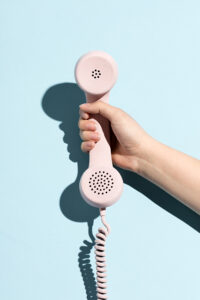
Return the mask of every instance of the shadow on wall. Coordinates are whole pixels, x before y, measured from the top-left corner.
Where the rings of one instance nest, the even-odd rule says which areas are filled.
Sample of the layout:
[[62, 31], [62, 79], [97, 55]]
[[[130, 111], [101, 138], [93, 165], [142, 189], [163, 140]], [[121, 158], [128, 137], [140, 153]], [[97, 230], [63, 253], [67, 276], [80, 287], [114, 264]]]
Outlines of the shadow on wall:
[[[63, 142], [68, 144], [67, 148], [70, 160], [77, 163], [78, 169], [77, 179], [66, 188], [62, 193], [60, 197], [60, 208], [64, 216], [69, 219], [76, 222], [86, 222], [88, 225], [88, 231], [91, 242], [83, 241], [85, 245], [80, 248], [81, 252], [79, 254], [79, 264], [86, 290], [87, 295], [87, 299], [96, 299], [96, 284], [94, 280], [87, 280], [87, 278], [93, 278], [93, 275], [90, 262], [88, 260], [89, 254], [94, 244], [94, 237], [92, 232], [93, 220], [99, 216], [99, 210], [88, 205], [82, 198], [79, 191], [79, 181], [82, 174], [88, 167], [88, 154], [81, 151], [80, 146], [81, 141], [79, 135], [78, 123], [79, 115], [79, 105], [85, 102], [85, 95], [75, 83], [63, 83], [52, 86], [48, 89], [44, 95], [42, 101], [42, 107], [45, 113], [50, 117], [60, 122], [59, 128], [64, 132]], [[121, 175], [125, 183], [143, 194], [156, 204], [164, 209], [190, 226], [194, 229], [200, 232], [200, 216], [152, 183], [141, 177], [133, 172], [117, 168]]]
[[67, 150], [69, 154], [69, 159], [73, 162], [77, 163], [78, 170], [76, 180], [65, 188], [60, 197], [60, 208], [64, 216], [74, 222], [85, 222], [88, 226], [88, 236], [90, 237], [90, 241], [84, 240], [80, 247], [80, 251], [78, 254], [78, 266], [79, 266], [86, 292], [87, 300], [97, 300], [96, 293], [96, 283], [90, 260], [90, 254], [93, 247], [95, 239], [93, 235], [92, 230], [94, 219], [99, 216], [99, 211], [98, 209], [88, 205], [82, 198], [79, 191], [79, 183], [82, 173], [87, 169], [88, 163], [88, 154], [82, 152], [80, 148], [81, 139], [80, 139], [78, 126], [79, 112], [79, 105], [85, 101], [85, 94], [80, 90], [76, 84], [70, 83], [64, 83], [62, 84], [58, 84], [49, 88], [44, 95], [42, 101], [42, 107], [45, 113], [50, 117], [60, 122], [59, 127], [64, 133], [63, 141], [68, 145]]

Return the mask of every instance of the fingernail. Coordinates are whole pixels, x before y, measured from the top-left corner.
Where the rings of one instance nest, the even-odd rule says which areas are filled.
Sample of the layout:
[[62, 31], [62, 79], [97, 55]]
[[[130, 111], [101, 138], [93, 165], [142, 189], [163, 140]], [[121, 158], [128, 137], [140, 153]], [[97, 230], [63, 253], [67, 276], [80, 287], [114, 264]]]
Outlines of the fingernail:
[[100, 134], [98, 132], [94, 132], [92, 135], [93, 138], [95, 139], [99, 139], [100, 138]]
[[97, 130], [97, 127], [95, 123], [91, 122], [87, 124], [87, 129], [96, 130]]
[[82, 103], [84, 104], [80, 104], [79, 107], [85, 106], [86, 105], [87, 107], [87, 103]]
[[93, 146], [93, 142], [88, 142], [87, 145], [88, 148], [92, 148]]
[[83, 113], [82, 112], [81, 117], [86, 120], [87, 118], [88, 120], [88, 114], [87, 113]]

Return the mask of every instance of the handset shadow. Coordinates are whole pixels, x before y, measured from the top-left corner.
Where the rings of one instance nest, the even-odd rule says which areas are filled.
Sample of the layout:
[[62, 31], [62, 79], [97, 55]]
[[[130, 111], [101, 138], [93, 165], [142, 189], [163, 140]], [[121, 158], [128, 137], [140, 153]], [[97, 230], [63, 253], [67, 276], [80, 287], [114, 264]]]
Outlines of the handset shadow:
[[70, 83], [62, 83], [50, 87], [45, 93], [42, 99], [42, 107], [44, 112], [53, 119], [59, 122], [59, 127], [64, 133], [63, 142], [67, 144], [67, 151], [69, 154], [69, 158], [72, 162], [77, 163], [78, 172], [75, 181], [68, 185], [61, 194], [59, 203], [61, 211], [66, 218], [74, 222], [86, 223], [88, 227], [88, 237], [80, 244], [80, 251], [78, 254], [78, 264], [85, 288], [86, 296], [88, 300], [97, 300], [96, 291], [96, 283], [90, 260], [90, 253], [94, 246], [94, 238], [92, 230], [94, 220], [99, 216], [99, 211], [98, 209], [88, 205], [82, 198], [79, 191], [79, 183], [82, 173], [87, 169], [88, 163], [88, 155], [82, 152], [80, 148], [81, 139], [80, 139], [78, 126], [79, 110], [79, 105], [85, 102], [85, 98], [84, 93], [80, 90], [76, 84]]
[[[90, 263], [88, 261], [90, 252], [94, 244], [94, 239], [92, 231], [93, 222], [99, 215], [99, 209], [89, 206], [82, 198], [79, 191], [79, 183], [81, 175], [88, 168], [88, 154], [82, 152], [80, 148], [81, 141], [79, 135], [78, 123], [79, 113], [78, 115], [79, 105], [85, 102], [85, 95], [75, 83], [61, 83], [52, 86], [46, 91], [42, 99], [42, 107], [44, 112], [51, 118], [59, 122], [60, 122], [59, 127], [64, 133], [63, 142], [68, 144], [67, 149], [69, 153], [69, 159], [77, 164], [78, 169], [77, 176], [74, 182], [67, 186], [60, 196], [60, 209], [64, 216], [72, 221], [77, 222], [87, 223], [89, 235], [91, 241], [83, 241], [84, 245], [80, 248], [79, 259], [78, 257], [80, 270], [85, 284], [87, 299], [96, 299], [96, 284], [95, 280], [88, 280], [88, 278], [93, 278], [93, 275]], [[125, 184], [130, 186], [143, 194], [156, 204], [184, 222], [194, 229], [200, 232], [200, 216], [152, 183], [132, 172], [118, 168], [117, 169], [121, 175]], [[84, 256], [88, 264], [86, 268], [83, 267]]]

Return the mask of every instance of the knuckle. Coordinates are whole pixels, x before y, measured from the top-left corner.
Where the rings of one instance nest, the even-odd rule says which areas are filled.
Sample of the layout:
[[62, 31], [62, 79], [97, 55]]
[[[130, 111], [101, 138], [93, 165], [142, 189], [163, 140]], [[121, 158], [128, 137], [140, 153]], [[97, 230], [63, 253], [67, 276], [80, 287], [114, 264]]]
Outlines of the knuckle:
[[80, 129], [79, 134], [80, 138], [83, 139], [83, 131], [81, 130]]
[[85, 140], [86, 140], [86, 135], [85, 131], [82, 131], [82, 139]]
[[79, 112], [80, 118], [82, 117], [82, 113], [83, 113], [79, 108]]
[[84, 153], [84, 143], [82, 141], [81, 145], [81, 149]]
[[85, 122], [81, 119], [79, 119], [78, 126], [80, 129], [83, 129], [83, 122]]
[[89, 140], [88, 139], [88, 132], [87, 132], [83, 130], [81, 130], [81, 139], [85, 141]]
[[86, 143], [84, 142], [82, 142], [81, 145], [81, 149], [84, 153], [85, 152], [87, 151], [86, 147]]
[[83, 117], [85, 113], [84, 112], [80, 110], [80, 112], [79, 113], [81, 118], [83, 118]]

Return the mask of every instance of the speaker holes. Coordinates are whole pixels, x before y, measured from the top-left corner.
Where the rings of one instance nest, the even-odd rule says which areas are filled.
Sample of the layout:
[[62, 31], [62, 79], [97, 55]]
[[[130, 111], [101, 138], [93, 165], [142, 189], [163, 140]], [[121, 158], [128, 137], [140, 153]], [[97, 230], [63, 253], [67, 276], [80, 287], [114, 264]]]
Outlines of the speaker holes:
[[114, 185], [114, 180], [112, 177], [112, 175], [107, 172], [100, 170], [91, 175], [91, 176], [89, 179], [88, 184], [91, 191], [96, 194], [101, 195], [105, 195], [110, 192]]
[[99, 78], [100, 78], [101, 74], [101, 71], [96, 69], [94, 69], [91, 74], [91, 75], [94, 79]]

